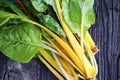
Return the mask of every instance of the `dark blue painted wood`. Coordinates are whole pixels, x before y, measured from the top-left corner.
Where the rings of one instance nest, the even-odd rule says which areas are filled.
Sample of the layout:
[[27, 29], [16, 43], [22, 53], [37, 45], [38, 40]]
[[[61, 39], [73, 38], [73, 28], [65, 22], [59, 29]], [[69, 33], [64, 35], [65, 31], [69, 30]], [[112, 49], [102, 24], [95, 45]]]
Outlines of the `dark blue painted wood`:
[[96, 43], [100, 49], [100, 51], [97, 55], [96, 53], [96, 57], [98, 64], [99, 72], [97, 76], [97, 79], [100, 80], [120, 80], [120, 78], [119, 73], [120, 75], [120, 70], [118, 65], [120, 65], [120, 60], [119, 62], [118, 57], [120, 54], [120, 48], [119, 50], [120, 44], [120, 26], [119, 28], [120, 24], [120, 0], [95, 0], [95, 7], [94, 9], [96, 13], [96, 22], [95, 24], [90, 31], [91, 31], [91, 33]]
[[6, 68], [7, 57], [5, 57], [1, 52], [0, 55], [0, 80], [2, 80], [4, 77], [4, 75]]

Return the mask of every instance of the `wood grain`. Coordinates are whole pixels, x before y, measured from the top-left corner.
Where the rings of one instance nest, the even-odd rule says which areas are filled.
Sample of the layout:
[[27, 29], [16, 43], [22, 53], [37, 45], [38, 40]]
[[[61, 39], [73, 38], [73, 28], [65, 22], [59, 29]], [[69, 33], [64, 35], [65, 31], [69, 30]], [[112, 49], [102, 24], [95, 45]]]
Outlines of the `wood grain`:
[[[95, 41], [97, 46], [99, 47], [100, 51], [99, 53], [95, 55], [98, 65], [99, 71], [97, 76], [97, 80], [120, 80], [120, 0], [95, 0], [94, 9], [95, 10], [96, 22], [92, 27], [90, 30], [90, 32], [92, 36]], [[1, 53], [0, 56], [0, 80], [57, 80], [55, 76], [37, 59], [34, 59], [30, 62], [26, 64], [24, 64], [14, 61], [11, 60], [6, 57]]]
[[120, 44], [119, 39], [120, 41], [120, 27], [119, 29], [120, 23], [120, 0], [95, 0], [95, 5], [96, 19], [96, 23], [93, 28], [92, 26], [91, 33], [92, 35], [97, 44], [100, 49], [100, 51], [96, 56], [96, 57], [98, 64], [99, 72], [97, 76], [97, 79], [100, 80], [119, 80], [119, 76], [117, 76], [120, 72], [118, 71], [119, 66], [117, 66], [120, 62], [118, 62], [118, 57], [120, 54], [120, 50], [119, 48]]

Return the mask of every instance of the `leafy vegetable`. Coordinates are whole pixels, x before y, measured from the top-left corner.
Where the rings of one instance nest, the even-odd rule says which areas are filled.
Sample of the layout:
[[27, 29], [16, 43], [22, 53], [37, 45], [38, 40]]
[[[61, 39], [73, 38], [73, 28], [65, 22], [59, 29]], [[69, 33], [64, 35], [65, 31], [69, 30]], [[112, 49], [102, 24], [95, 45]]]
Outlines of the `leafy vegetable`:
[[43, 11], [47, 10], [48, 6], [42, 1], [44, 0], [31, 0], [33, 7], [39, 12], [45, 12]]
[[57, 78], [61, 80], [65, 79], [70, 80], [78, 80], [79, 78], [88, 79], [93, 78], [91, 77], [96, 76], [97, 72], [97, 66], [96, 61], [94, 55], [98, 50], [95, 44], [88, 31], [91, 25], [95, 22], [95, 18], [94, 14], [93, 9], [94, 0], [29, 0], [31, 1], [23, 0], [13, 0], [9, 1], [5, 0], [6, 1], [0, 1], [0, 51], [1, 51], [7, 56], [11, 59], [21, 62], [25, 63], [30, 61], [34, 56], [38, 56], [38, 57], [49, 69]]
[[[62, 12], [64, 19], [69, 26], [73, 33], [77, 33], [80, 34], [80, 30], [82, 26], [81, 25], [81, 20], [83, 23], [83, 25], [85, 32], [88, 30], [91, 25], [92, 24], [96, 21], [95, 20], [93, 9], [94, 0], [61, 0], [60, 4], [61, 6]], [[57, 8], [56, 10], [55, 1], [57, 0], [44, 0], [46, 3], [47, 4], [52, 6], [56, 12], [57, 16], [58, 15]]]
[[38, 51], [38, 49], [42, 47], [46, 48], [50, 48], [49, 47], [42, 43], [42, 35], [41, 30], [34, 25], [30, 23], [26, 22], [22, 22], [24, 21], [20, 20], [20, 16], [15, 15], [8, 12], [0, 11], [1, 15], [0, 19], [5, 18], [4, 24], [1, 24], [0, 33], [0, 49], [4, 54], [5, 52], [5, 55], [15, 60], [22, 62], [29, 62], [35, 55]]
[[15, 60], [17, 60], [21, 62], [27, 62], [31, 60], [37, 52], [40, 47], [42, 47], [41, 44], [40, 37], [41, 39], [41, 33], [38, 28], [34, 27], [34, 25], [27, 23], [20, 23], [22, 24], [17, 24], [16, 26], [16, 24], [8, 26], [3, 26], [0, 31], [0, 50], [6, 55], [11, 58]]
[[40, 19], [43, 24], [49, 29], [58, 35], [61, 35], [65, 37], [65, 33], [64, 32], [60, 26], [55, 19], [54, 19], [49, 15], [43, 15], [39, 16]]

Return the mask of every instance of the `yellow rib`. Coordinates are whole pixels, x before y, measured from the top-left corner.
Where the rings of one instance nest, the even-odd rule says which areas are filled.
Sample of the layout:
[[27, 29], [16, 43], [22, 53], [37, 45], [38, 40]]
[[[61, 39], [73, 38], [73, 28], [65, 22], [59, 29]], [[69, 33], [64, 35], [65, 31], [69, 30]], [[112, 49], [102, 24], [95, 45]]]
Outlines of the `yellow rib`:
[[57, 57], [64, 68], [68, 74], [72, 76], [72, 73], [69, 67], [66, 63], [66, 61], [62, 58], [58, 56]]
[[90, 47], [94, 54], [96, 54], [99, 50], [96, 46], [90, 34], [88, 33], [90, 32], [86, 32], [85, 38], [87, 43]]
[[55, 61], [49, 54], [50, 53], [46, 53], [48, 52], [44, 49], [43, 48], [39, 49], [40, 54], [53, 66], [56, 70], [64, 76], [60, 69], [59, 68]]
[[[81, 53], [81, 48], [78, 42], [71, 31], [70, 30], [67, 24], [65, 23], [62, 13], [59, 2], [59, 0], [55, 0], [56, 7], [58, 12], [59, 18], [59, 19], [64, 30], [65, 31], [69, 41], [70, 41], [70, 43], [75, 52], [78, 57], [80, 61], [79, 61], [81, 64], [80, 63], [81, 67], [79, 67], [81, 71], [83, 69], [86, 74], [86, 76], [84, 77], [88, 78], [94, 75], [95, 73], [94, 69], [87, 59], [84, 53], [82, 51]], [[83, 75], [82, 72], [81, 74]]]
[[79, 80], [79, 78], [76, 73], [72, 65], [70, 65], [68, 61], [65, 60], [61, 57], [57, 56], [59, 60], [63, 66], [67, 73], [68, 73], [72, 80]]
[[65, 45], [67, 44], [63, 41], [56, 35], [51, 31], [44, 26], [35, 22], [31, 21], [33, 22], [30, 22], [36, 25], [44, 30], [52, 36], [64, 49], [69, 53], [71, 58], [74, 62], [76, 66], [80, 69], [82, 75], [85, 75], [84, 70], [85, 69], [81, 68], [82, 64], [81, 65], [80, 61], [71, 48], [67, 45]]
[[71, 71], [74, 78], [73, 80], [79, 80], [79, 78], [76, 72], [75, 73], [75, 68], [67, 62], [66, 63], [67, 65]]
[[[68, 31], [69, 33], [69, 28], [65, 28], [64, 30], [67, 31], [68, 29], [67, 35], [71, 45], [73, 47], [74, 51], [67, 45], [65, 45], [67, 44], [63, 41], [56, 35], [51, 31], [45, 27], [37, 23], [32, 21], [27, 21], [30, 22], [38, 26], [43, 29], [47, 32], [61, 45], [67, 52], [68, 53], [69, 53], [72, 60], [75, 64], [80, 70], [82, 72], [80, 72], [83, 76], [84, 74], [84, 78], [86, 74], [85, 75], [85, 70], [83, 65], [84, 63], [82, 61], [83, 56], [81, 56], [81, 52], [80, 54], [81, 50], [80, 46], [75, 38], [71, 32], [71, 30], [69, 35]], [[93, 70], [93, 68], [87, 59], [85, 59], [85, 63], [86, 63], [88, 67], [87, 66], [88, 70]], [[61, 22], [63, 26], [65, 24], [63, 23], [67, 24], [63, 21]], [[90, 77], [92, 75], [90, 72]], [[58, 1], [58, 2], [60, 1], [56, 0], [54, 1]], [[77, 53], [77, 57], [76, 55]]]
[[60, 80], [65, 80], [55, 69], [51, 66], [40, 56], [37, 57], [46, 65], [46, 66], [56, 77]]
[[80, 56], [81, 51], [80, 46], [78, 42], [71, 31], [70, 30], [67, 24], [65, 23], [62, 13], [59, 2], [59, 0], [55, 0], [55, 3], [58, 11], [59, 19], [64, 30], [65, 31], [69, 41], [70, 41], [70, 43], [72, 47], [77, 55], [79, 59], [82, 64], [83, 67], [82, 59], [81, 61], [82, 57], [83, 56]]
[[[85, 76], [83, 72], [81, 72], [81, 70], [79, 70], [79, 68], [78, 68], [79, 66], [82, 66], [78, 64], [79, 66], [78, 67], [75, 65], [80, 62], [77, 62], [77, 58], [74, 58], [74, 55], [73, 56], [74, 59], [76, 60], [76, 62], [75, 61], [72, 62], [72, 61], [68, 58], [68, 56], [67, 56], [61, 50], [59, 47], [57, 47], [57, 45], [55, 44], [50, 39], [44, 36], [49, 41], [55, 49], [58, 50], [60, 52], [60, 54], [64, 59], [67, 60], [71, 65], [74, 66], [74, 68], [80, 72], [83, 73], [83, 76]], [[67, 52], [66, 52], [67, 53]], [[70, 54], [70, 53], [69, 53]], [[71, 58], [71, 57], [70, 57]], [[74, 62], [74, 63], [73, 63]]]

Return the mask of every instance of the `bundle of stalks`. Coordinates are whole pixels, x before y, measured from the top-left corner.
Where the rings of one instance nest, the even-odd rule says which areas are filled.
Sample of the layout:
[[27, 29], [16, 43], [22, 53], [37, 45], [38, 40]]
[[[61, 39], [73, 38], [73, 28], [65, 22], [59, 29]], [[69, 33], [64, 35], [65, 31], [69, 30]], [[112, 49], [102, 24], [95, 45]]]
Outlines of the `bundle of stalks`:
[[[20, 5], [16, 7], [14, 4], [10, 4], [5, 0], [6, 1], [1, 1], [1, 3], [8, 4], [7, 8], [9, 7], [11, 10], [6, 9], [6, 5], [0, 12], [0, 35], [0, 51], [1, 51], [7, 56], [14, 60], [16, 60], [23, 63], [28, 62], [35, 56], [37, 56], [56, 77], [60, 80], [79, 80], [80, 78], [85, 79], [91, 80], [91, 79], [95, 80], [95, 78], [98, 72], [98, 69], [96, 61], [94, 55], [99, 51], [97, 47], [88, 30], [90, 27], [95, 21], [95, 19], [93, 9], [94, 0], [35, 0], [27, 1], [21, 0], [17, 0], [16, 4]], [[30, 11], [29, 8], [34, 9], [34, 11]], [[22, 37], [20, 31], [22, 31], [23, 32]], [[20, 54], [23, 53], [22, 49], [24, 49], [24, 54]], [[9, 50], [13, 50], [10, 53]], [[6, 37], [3, 36], [4, 33]], [[17, 28], [14, 26], [18, 26]], [[16, 34], [14, 34], [14, 30]], [[13, 20], [14, 22], [10, 21]], [[7, 41], [12, 40], [9, 42]], [[12, 2], [15, 3], [15, 1]], [[27, 5], [24, 4], [27, 3]], [[23, 28], [20, 27], [22, 26]]]

